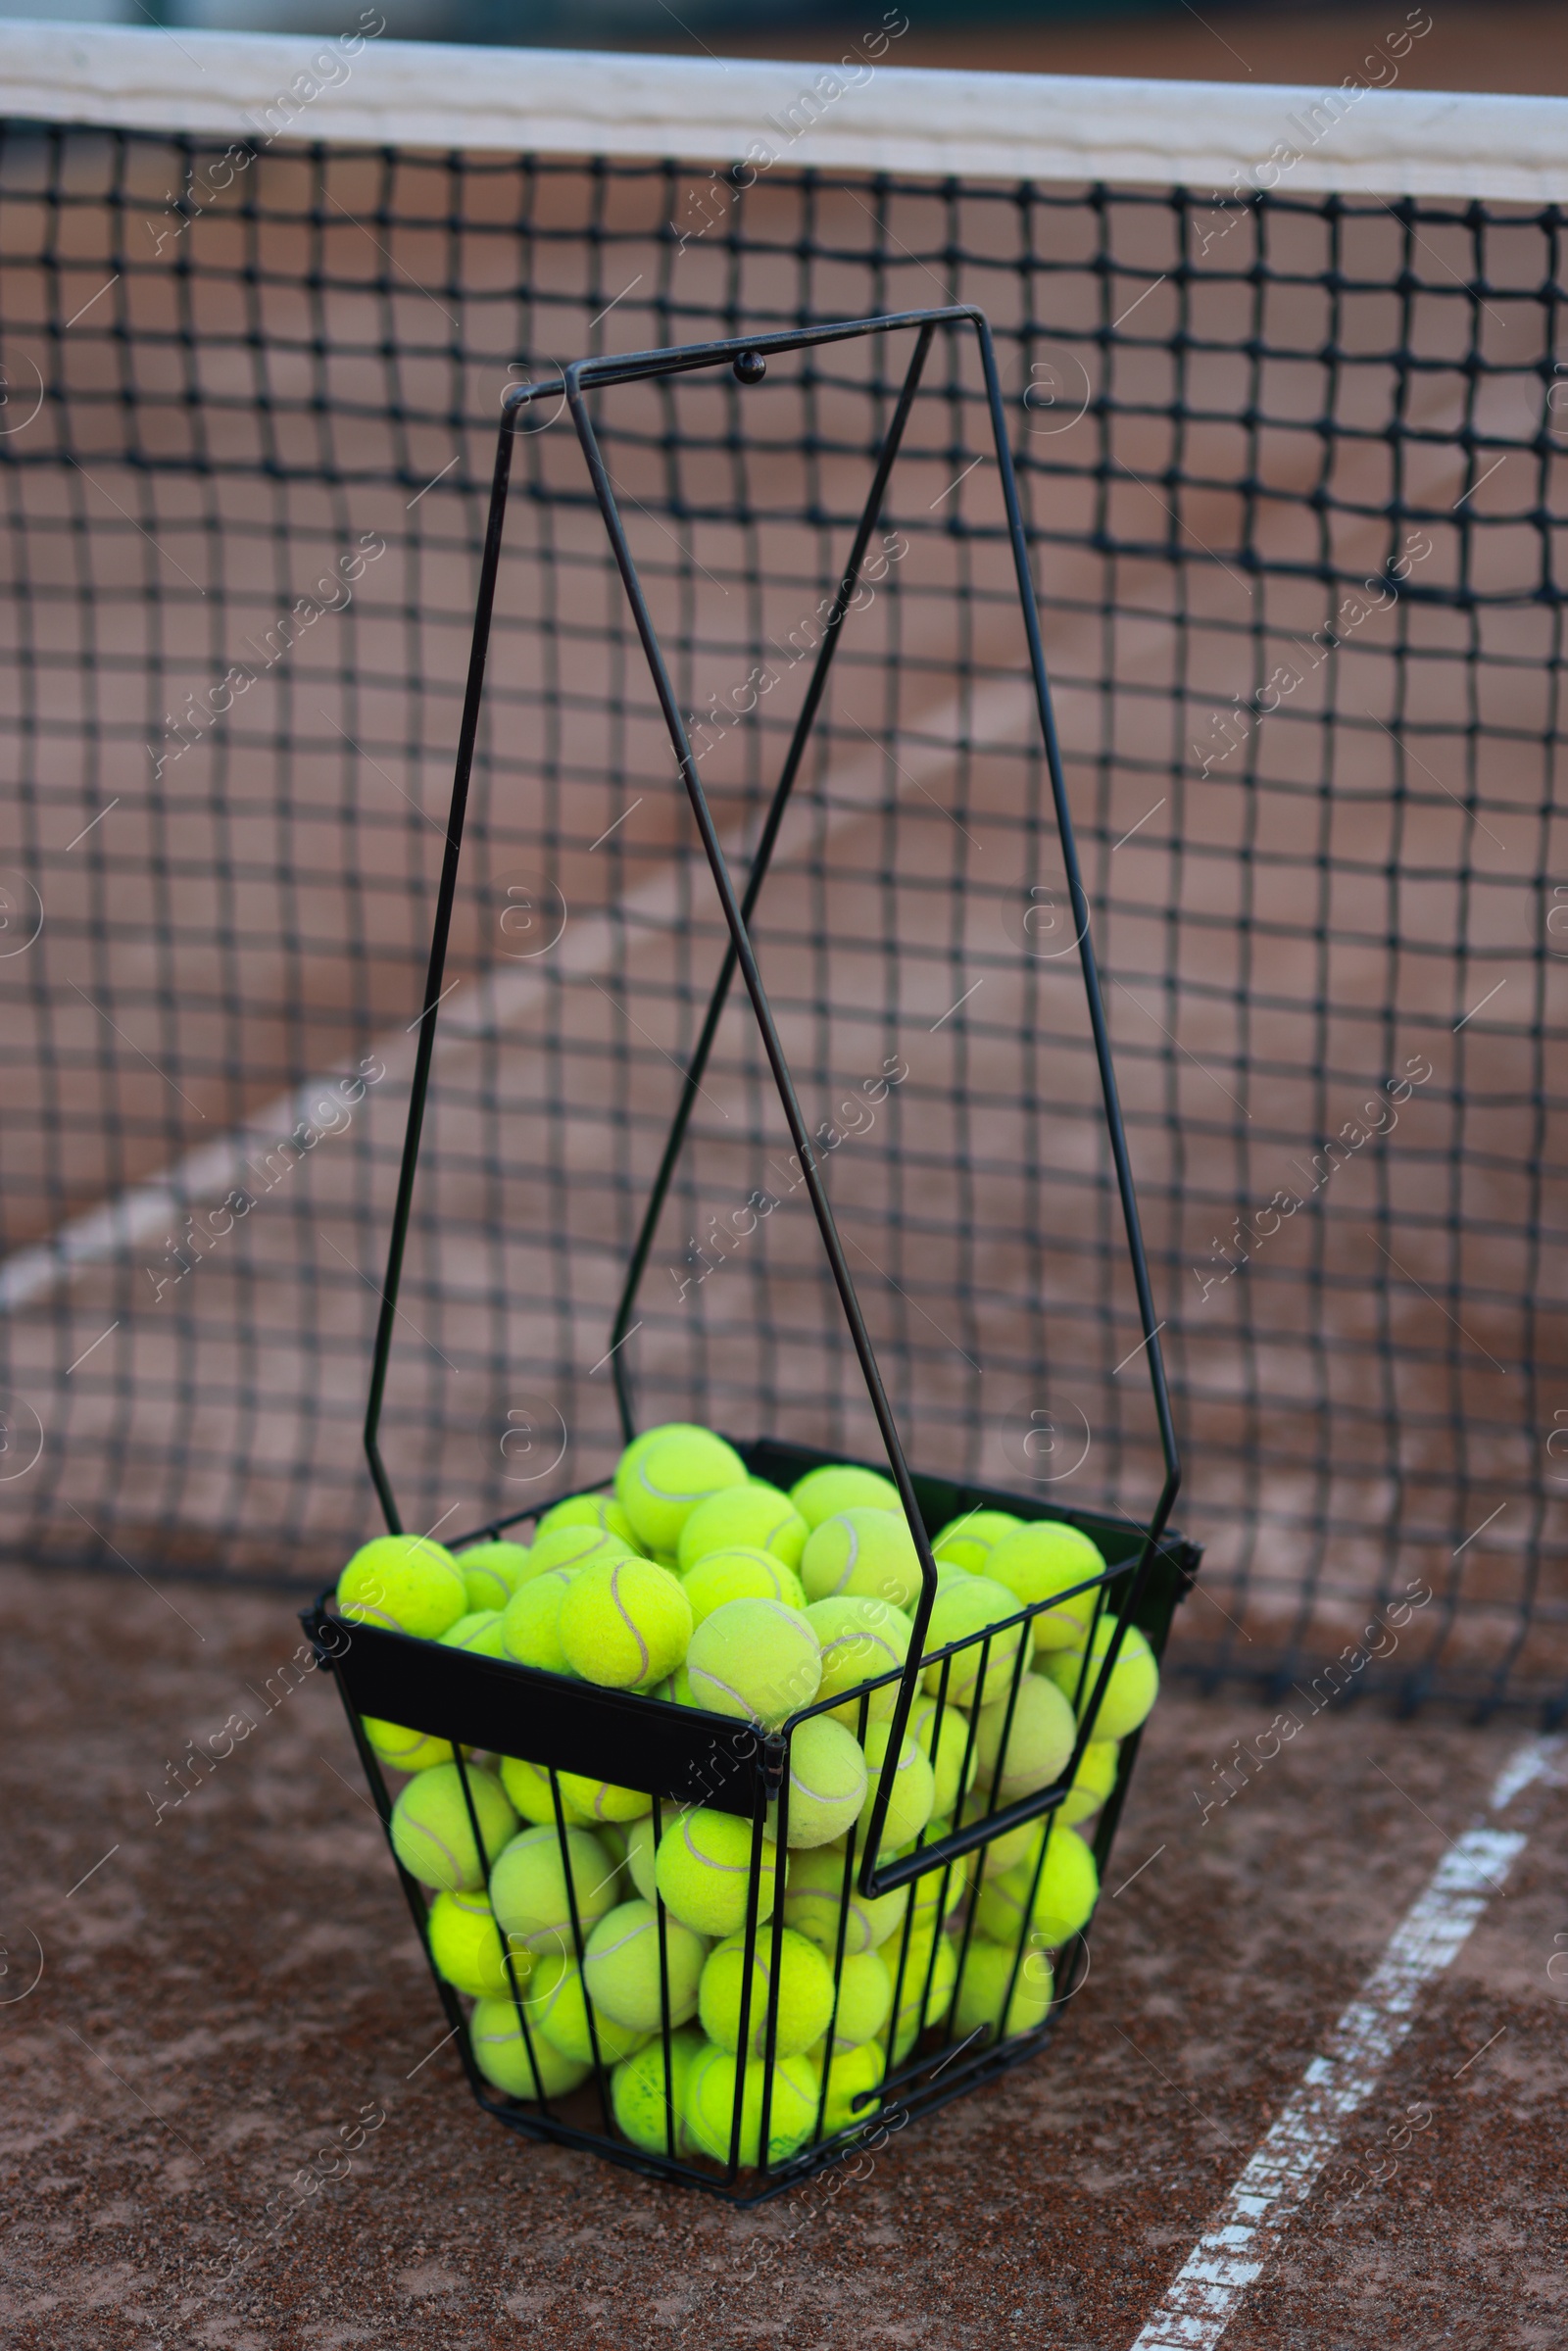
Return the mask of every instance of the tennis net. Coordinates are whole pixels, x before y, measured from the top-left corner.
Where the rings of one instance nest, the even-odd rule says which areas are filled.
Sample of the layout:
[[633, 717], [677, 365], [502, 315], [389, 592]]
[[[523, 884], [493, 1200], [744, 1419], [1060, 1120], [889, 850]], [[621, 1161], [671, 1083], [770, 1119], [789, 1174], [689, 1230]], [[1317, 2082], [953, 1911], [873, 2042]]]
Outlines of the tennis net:
[[[502, 393], [575, 357], [972, 302], [995, 328], [1189, 1483], [1179, 1515], [1208, 1555], [1175, 1653], [1196, 1673], [1557, 1707], [1568, 1676], [1560, 1162], [1568, 865], [1558, 813], [1566, 378], [1560, 103], [1058, 83], [898, 72], [895, 14], [834, 70], [398, 48], [368, 12], [335, 43], [0, 28], [15, 115], [0, 149], [5, 763], [4, 1544], [13, 1555], [310, 1581], [374, 1526], [359, 1439]], [[934, 350], [757, 935], [804, 1101], [833, 1126], [832, 1197], [915, 1465], [1145, 1517], [1160, 1475], [977, 373], [957, 340]], [[545, 400], [519, 432], [485, 720], [383, 1440], [421, 1526], [450, 1530], [606, 1474], [619, 1441], [605, 1352], [622, 1270], [722, 946], [721, 923], [568, 420]], [[725, 835], [745, 862], [907, 355], [871, 341], [814, 351], [757, 390], [707, 380], [606, 395], [600, 435]], [[864, 1454], [876, 1441], [756, 1042], [738, 1005], [723, 1026], [628, 1344], [642, 1411]]]

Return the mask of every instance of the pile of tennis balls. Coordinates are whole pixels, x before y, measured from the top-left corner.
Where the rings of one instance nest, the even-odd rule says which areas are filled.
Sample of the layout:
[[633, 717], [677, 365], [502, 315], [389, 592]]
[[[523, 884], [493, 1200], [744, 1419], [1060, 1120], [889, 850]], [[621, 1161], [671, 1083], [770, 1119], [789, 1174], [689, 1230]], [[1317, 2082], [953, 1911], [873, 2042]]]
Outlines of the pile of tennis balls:
[[[468, 2029], [476, 2064], [497, 2087], [521, 2099], [561, 2098], [605, 2067], [619, 2130], [651, 2153], [694, 2153], [728, 2162], [738, 2098], [742, 2164], [759, 2162], [769, 2013], [774, 2033], [767, 2161], [868, 2118], [882, 2078], [932, 2025], [976, 2043], [1031, 2031], [1050, 2011], [1053, 1952], [1088, 1922], [1100, 1887], [1083, 1828], [1112, 1791], [1120, 1741], [1145, 1720], [1158, 1691], [1157, 1666], [1143, 1634], [1130, 1625], [1055, 1834], [1037, 1820], [875, 1900], [858, 1891], [856, 1829], [869, 1813], [887, 1755], [898, 1681], [862, 1695], [863, 1684], [906, 1666], [921, 1571], [895, 1485], [848, 1464], [813, 1468], [787, 1493], [751, 1477], [735, 1448], [705, 1428], [669, 1423], [626, 1447], [610, 1493], [579, 1494], [542, 1514], [531, 1545], [494, 1541], [455, 1555], [423, 1537], [383, 1536], [354, 1554], [337, 1585], [342, 1616], [612, 1689], [633, 1690], [774, 1729], [818, 1699], [843, 1696], [791, 1733], [782, 1932], [774, 1964], [775, 1845], [765, 1842], [744, 2051], [740, 2048], [753, 1824], [712, 1808], [662, 1804], [656, 1831], [650, 1794], [520, 1759], [465, 1753], [472, 1816], [449, 1742], [377, 1720], [363, 1725], [380, 1762], [407, 1776], [390, 1824], [398, 1859], [433, 1895], [427, 1922], [431, 1957], [442, 1978], [475, 2001]], [[927, 1662], [894, 1774], [883, 1854], [906, 1852], [1059, 1779], [1113, 1625], [1075, 1585], [1103, 1572], [1103, 1555], [1077, 1529], [980, 1509], [940, 1530], [932, 1544], [940, 1578], [923, 1655], [968, 1641], [951, 1659]], [[972, 1638], [1038, 1602], [1040, 1614], [983, 1643]], [[1019, 1647], [1032, 1632], [1033, 1652], [1007, 1715]]]

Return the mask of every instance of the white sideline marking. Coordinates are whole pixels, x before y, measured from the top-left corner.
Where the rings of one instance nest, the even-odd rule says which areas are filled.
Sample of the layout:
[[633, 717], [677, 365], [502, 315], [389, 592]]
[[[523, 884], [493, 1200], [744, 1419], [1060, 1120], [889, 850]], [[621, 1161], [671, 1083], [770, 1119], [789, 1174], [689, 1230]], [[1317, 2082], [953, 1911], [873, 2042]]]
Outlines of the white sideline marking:
[[[1242, 2295], [1256, 2278], [1340, 2143], [1345, 2124], [1368, 2100], [1389, 2061], [1412, 2027], [1418, 1994], [1449, 1966], [1527, 1840], [1525, 1835], [1478, 1825], [1454, 1842], [1394, 1933], [1377, 1966], [1332, 2029], [1325, 2053], [1315, 2059], [1136, 2339], [1130, 2351], [1212, 2351], [1227, 2328]], [[1501, 1810], [1537, 1779], [1556, 1780], [1555, 1759], [1565, 1743], [1560, 1738], [1528, 1740], [1505, 1765], [1492, 1791], [1489, 1809]]]
[[[220, 1141], [200, 1148], [0, 1262], [0, 1310], [14, 1311], [36, 1302], [79, 1271], [168, 1234], [194, 1201], [225, 1194], [245, 1181], [251, 1159], [280, 1146], [299, 1125], [312, 1122], [312, 1103], [340, 1077], [355, 1074], [347, 1064], [280, 1096]], [[627, 923], [639, 929], [672, 929], [682, 921], [682, 884], [700, 889], [710, 880], [706, 861], [672, 847], [670, 863], [612, 908], [568, 924], [552, 965], [572, 978], [586, 978], [611, 968], [628, 938]], [[1032, 679], [1001, 681], [962, 706], [957, 697], [919, 719], [894, 776], [910, 785], [951, 771], [955, 746], [965, 738], [994, 748], [1027, 731], [1035, 716]], [[453, 1054], [545, 1004], [545, 979], [530, 969], [496, 972], [459, 994], [444, 1012], [438, 1038], [443, 1069], [450, 1072]], [[879, 744], [830, 778], [824, 807], [795, 803], [784, 820], [772, 862], [775, 870], [819, 828], [825, 839], [876, 807], [890, 787], [884, 748]], [[416, 1048], [401, 1030], [377, 1040], [370, 1050], [394, 1084], [412, 1075]], [[722, 844], [733, 873], [745, 847], [737, 835]]]

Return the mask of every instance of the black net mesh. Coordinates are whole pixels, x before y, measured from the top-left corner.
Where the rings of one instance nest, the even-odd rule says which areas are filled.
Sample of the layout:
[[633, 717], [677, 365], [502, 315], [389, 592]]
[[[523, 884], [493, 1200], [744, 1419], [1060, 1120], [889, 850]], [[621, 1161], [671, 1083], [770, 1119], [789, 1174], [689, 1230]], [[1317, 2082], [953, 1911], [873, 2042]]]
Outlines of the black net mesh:
[[[1501, 207], [839, 179], [774, 171], [751, 185], [678, 168], [213, 144], [14, 126], [0, 156], [5, 607], [5, 1544], [25, 1555], [313, 1578], [374, 1527], [359, 1439], [502, 389], [553, 360], [965, 300], [997, 328], [1063, 739], [1190, 1480], [1179, 1519], [1209, 1552], [1178, 1651], [1203, 1673], [1311, 1674], [1411, 1600], [1398, 1641], [1353, 1686], [1550, 1701], [1568, 1665], [1561, 1501], [1568, 1476], [1556, 1201], [1568, 864], [1554, 817], [1560, 677], [1559, 216]], [[1148, 1516], [1158, 1464], [976, 368], [957, 340], [934, 351], [867, 582], [756, 928], [804, 1101], [834, 1132], [831, 1191], [915, 1466]], [[384, 1436], [412, 1523], [451, 1531], [607, 1473], [618, 1443], [605, 1347], [622, 1268], [720, 951], [721, 924], [567, 419], [543, 403], [521, 437], [463, 887]], [[825, 348], [746, 390], [725, 378], [602, 396], [603, 441], [716, 808], [739, 863], [781, 755], [907, 348]], [[726, 1021], [630, 1341], [641, 1411], [866, 1453], [876, 1441], [748, 1017]]]

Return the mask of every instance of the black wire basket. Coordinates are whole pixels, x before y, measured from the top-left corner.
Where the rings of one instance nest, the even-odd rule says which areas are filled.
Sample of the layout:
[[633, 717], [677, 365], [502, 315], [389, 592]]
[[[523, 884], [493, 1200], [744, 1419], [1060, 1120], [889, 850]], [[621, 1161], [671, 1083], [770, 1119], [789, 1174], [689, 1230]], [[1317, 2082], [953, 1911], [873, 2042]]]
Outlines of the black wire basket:
[[[401, 1725], [450, 1751], [471, 1838], [470, 1884], [490, 1894], [506, 1851], [492, 1764], [525, 1775], [533, 1807], [516, 1838], [547, 1846], [557, 1916], [532, 1912], [515, 1928], [498, 1887], [495, 1951], [485, 1991], [462, 1994], [431, 1953], [432, 1971], [476, 2098], [510, 2128], [749, 2203], [1034, 2055], [1087, 1976], [1089, 1922], [1140, 1744], [1136, 1724], [1117, 1739], [1119, 1669], [1146, 1644], [1156, 1661], [1200, 1553], [1168, 1526], [1180, 1477], [1154, 1312], [1056, 737], [992, 339], [980, 311], [956, 307], [574, 364], [553, 382], [517, 385], [503, 405], [463, 721], [366, 1423], [366, 1451], [389, 1531], [404, 1530], [378, 1439], [446, 964], [507, 507], [514, 434], [533, 400], [564, 393], [730, 935], [627, 1269], [609, 1343], [625, 1440], [637, 1433], [626, 1343], [650, 1250], [738, 968], [768, 1062], [920, 1572], [905, 1663], [797, 1708], [774, 1729], [347, 1620], [327, 1593], [303, 1620], [340, 1690], [390, 1844], [395, 1801], [366, 1722]], [[1163, 1485], [1148, 1524], [923, 1474], [909, 1465], [822, 1181], [823, 1145], [807, 1127], [749, 932], [935, 336], [976, 339], [1022, 616], [1163, 1463]], [[770, 361], [835, 342], [908, 334], [914, 344], [747, 877], [736, 892], [588, 411], [594, 390], [727, 367], [742, 386], [761, 381]], [[932, 1537], [974, 1510], [1059, 1523], [1091, 1539], [1104, 1564], [1074, 1585], [942, 1645], [927, 1641], [941, 1578]], [[665, 1901], [666, 1839], [696, 1836], [698, 1816], [727, 1837], [726, 1913], [704, 1922], [730, 1947], [734, 1986], [721, 2036], [695, 2044], [700, 1931]], [[797, 1747], [807, 1727], [832, 1713], [862, 1747], [887, 1725], [860, 1813], [835, 1837], [804, 1845], [790, 1824]], [[734, 1441], [748, 1474], [783, 1488], [842, 1456], [764, 1438]], [[658, 1956], [632, 2000], [611, 1995], [600, 1925], [612, 1913]], [[1072, 1724], [1045, 1770], [1030, 1739], [1042, 1651]], [[901, 1761], [914, 1741], [930, 1764], [931, 1800], [912, 1836], [901, 1807]], [[1078, 1637], [1053, 1654], [1039, 1620], [1076, 1599]], [[619, 1819], [601, 1824], [573, 1798], [578, 1779], [615, 1793]], [[432, 1895], [393, 1855], [428, 1952]], [[454, 1540], [458, 1549], [545, 1513], [543, 1503]]]

